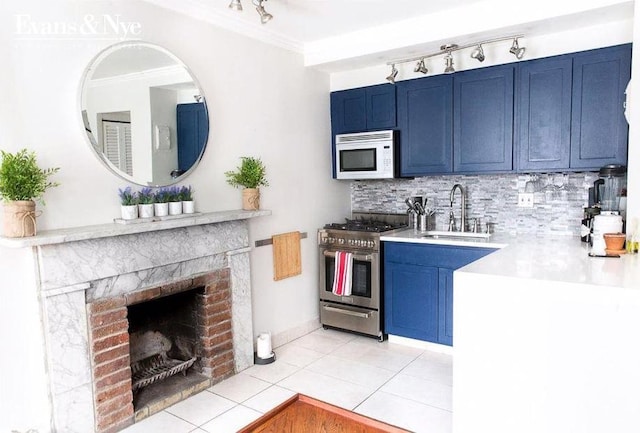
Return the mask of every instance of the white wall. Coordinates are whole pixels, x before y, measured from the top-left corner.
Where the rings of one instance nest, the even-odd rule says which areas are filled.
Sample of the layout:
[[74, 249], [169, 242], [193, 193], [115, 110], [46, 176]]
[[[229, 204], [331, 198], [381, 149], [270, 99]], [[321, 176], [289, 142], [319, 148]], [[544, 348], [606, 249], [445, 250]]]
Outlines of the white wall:
[[[274, 211], [272, 216], [250, 221], [250, 242], [297, 229], [310, 235], [302, 241], [302, 275], [277, 282], [273, 281], [271, 247], [261, 247], [251, 252], [254, 313], [254, 329], [286, 336], [289, 330], [307, 326], [318, 318], [316, 230], [325, 223], [348, 215], [350, 203], [348, 185], [330, 179], [329, 77], [325, 74], [304, 68], [301, 56], [139, 2], [123, 1], [1, 1], [0, 52], [4, 67], [0, 69], [0, 148], [11, 152], [27, 147], [36, 151], [41, 167], [59, 166], [61, 170], [54, 178], [62, 184], [45, 195], [47, 204], [38, 220], [39, 230], [107, 223], [119, 215], [117, 189], [126, 185], [119, 178], [108, 172], [92, 153], [83, 131], [78, 101], [79, 83], [85, 68], [93, 56], [112, 42], [89, 37], [76, 40], [18, 40], [12, 20], [16, 13], [28, 13], [37, 21], [82, 22], [86, 13], [120, 15], [122, 20], [141, 22], [141, 39], [164, 46], [186, 63], [197, 78], [206, 97], [211, 120], [209, 144], [200, 166], [185, 182], [194, 186], [197, 211], [206, 212], [241, 208], [241, 193], [226, 184], [223, 172], [236, 168], [241, 155], [261, 156], [267, 167], [270, 186], [262, 189], [262, 207]], [[34, 318], [32, 283], [26, 284], [15, 274], [19, 269], [3, 266], [0, 282], [4, 315], [0, 319], [4, 353], [13, 353], [27, 346], [33, 350], [33, 363], [41, 365], [41, 341], [33, 335], [22, 335], [6, 332], [26, 317], [33, 326]], [[38, 369], [20, 388], [6, 375], [15, 375], [15, 369], [0, 368], [2, 401], [12, 399], [12, 406], [0, 405], [0, 409], [1, 431], [24, 430], [29, 426], [43, 432], [48, 418], [47, 409], [40, 404], [44, 398]], [[0, 264], [16, 255], [15, 251], [0, 248]], [[2, 367], [7, 361], [12, 368], [21, 361], [2, 356]], [[13, 410], [21, 405], [30, 415]]]
[[[162, 88], [150, 87], [151, 131], [150, 151], [152, 159], [153, 184], [167, 184], [172, 183], [171, 171], [178, 168], [178, 161], [177, 120], [176, 109], [178, 96], [177, 91]], [[158, 147], [156, 135], [156, 126], [168, 126], [170, 131], [170, 147], [167, 149]]]

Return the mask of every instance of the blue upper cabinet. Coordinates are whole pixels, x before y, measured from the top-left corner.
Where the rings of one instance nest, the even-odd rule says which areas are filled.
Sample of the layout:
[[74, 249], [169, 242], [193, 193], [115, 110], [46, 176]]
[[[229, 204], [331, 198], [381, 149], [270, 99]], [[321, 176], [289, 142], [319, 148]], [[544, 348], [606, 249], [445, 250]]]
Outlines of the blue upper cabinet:
[[454, 151], [454, 172], [463, 173], [496, 172], [504, 172], [513, 170], [513, 161], [514, 65], [498, 66], [461, 72], [454, 75], [453, 94], [454, 131], [453, 135]]
[[350, 133], [361, 132], [371, 130], [394, 128], [396, 124], [396, 101], [395, 86], [387, 84], [334, 92], [331, 95], [331, 112], [332, 134]]
[[573, 56], [573, 78], [571, 140], [571, 169], [593, 169], [612, 163], [626, 164], [627, 158], [628, 128], [624, 115], [625, 89], [630, 79], [631, 69], [631, 44], [578, 53]]
[[516, 151], [519, 170], [527, 171], [565, 169], [569, 167], [570, 161], [572, 70], [572, 58], [568, 55], [520, 63], [518, 86], [518, 109]]
[[452, 160], [452, 115], [453, 79], [451, 75], [442, 75], [399, 82], [396, 86], [397, 92], [398, 128], [400, 131], [400, 149], [401, 161], [400, 168], [401, 176], [416, 176], [441, 173], [450, 173], [453, 167]]

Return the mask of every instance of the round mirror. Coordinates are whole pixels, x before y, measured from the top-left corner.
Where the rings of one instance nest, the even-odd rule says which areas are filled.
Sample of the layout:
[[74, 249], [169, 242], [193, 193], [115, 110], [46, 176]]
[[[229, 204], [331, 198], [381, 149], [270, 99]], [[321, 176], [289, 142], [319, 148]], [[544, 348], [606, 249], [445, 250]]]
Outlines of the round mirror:
[[182, 180], [195, 169], [204, 152], [208, 136], [209, 120], [204, 96], [196, 80], [185, 65], [175, 56], [163, 48], [152, 44], [137, 41], [116, 44], [104, 50], [93, 59], [85, 73], [81, 96], [82, 119], [91, 147], [103, 163], [116, 174], [130, 182], [146, 186], [166, 186]]

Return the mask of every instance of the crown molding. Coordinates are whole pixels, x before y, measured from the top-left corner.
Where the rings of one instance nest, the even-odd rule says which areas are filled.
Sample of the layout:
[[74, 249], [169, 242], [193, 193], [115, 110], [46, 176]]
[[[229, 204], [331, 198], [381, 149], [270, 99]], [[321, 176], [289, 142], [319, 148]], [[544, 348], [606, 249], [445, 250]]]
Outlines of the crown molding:
[[[182, 0], [178, 2], [174, 0], [143, 0], [146, 2], [152, 4], [161, 8], [170, 10], [214, 25], [233, 32], [282, 48], [302, 54], [304, 53], [304, 44], [299, 41], [292, 39], [271, 30], [266, 26], [259, 25], [259, 18], [257, 14], [255, 18], [258, 25], [253, 25], [229, 12], [226, 8], [220, 11], [211, 6], [205, 6], [201, 1], [195, 0]], [[253, 11], [245, 11], [246, 12], [253, 13]]]

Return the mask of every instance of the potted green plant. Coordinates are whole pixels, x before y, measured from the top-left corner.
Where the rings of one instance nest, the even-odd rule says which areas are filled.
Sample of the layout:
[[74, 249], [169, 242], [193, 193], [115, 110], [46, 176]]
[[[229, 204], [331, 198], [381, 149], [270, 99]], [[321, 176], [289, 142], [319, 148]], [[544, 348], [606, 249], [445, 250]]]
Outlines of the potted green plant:
[[4, 203], [3, 235], [7, 237], [27, 237], [36, 235], [36, 216], [34, 200], [38, 200], [41, 204], [45, 204], [42, 197], [47, 189], [58, 185], [58, 183], [50, 181], [49, 177], [57, 172], [59, 168], [40, 169], [37, 163], [35, 152], [30, 152], [25, 148], [14, 154], [1, 150], [2, 160], [0, 167], [0, 195]]
[[182, 186], [179, 193], [182, 204], [183, 213], [187, 214], [191, 214], [195, 211], [194, 207], [193, 192], [191, 186]]
[[139, 214], [140, 218], [150, 218], [154, 216], [154, 205], [153, 205], [155, 197], [152, 188], [146, 187], [141, 189], [138, 193], [138, 206]]
[[260, 208], [259, 198], [260, 200], [259, 186], [268, 186], [268, 182], [266, 178], [266, 168], [260, 158], [248, 157], [241, 157], [241, 164], [237, 167], [236, 171], [229, 171], [224, 173], [227, 178], [227, 183], [235, 187], [244, 187], [242, 194], [244, 210], [256, 210]]
[[121, 204], [121, 218], [124, 220], [132, 220], [138, 218], [138, 202], [137, 193], [132, 191], [132, 189], [130, 186], [123, 189], [119, 189], [118, 192]]

